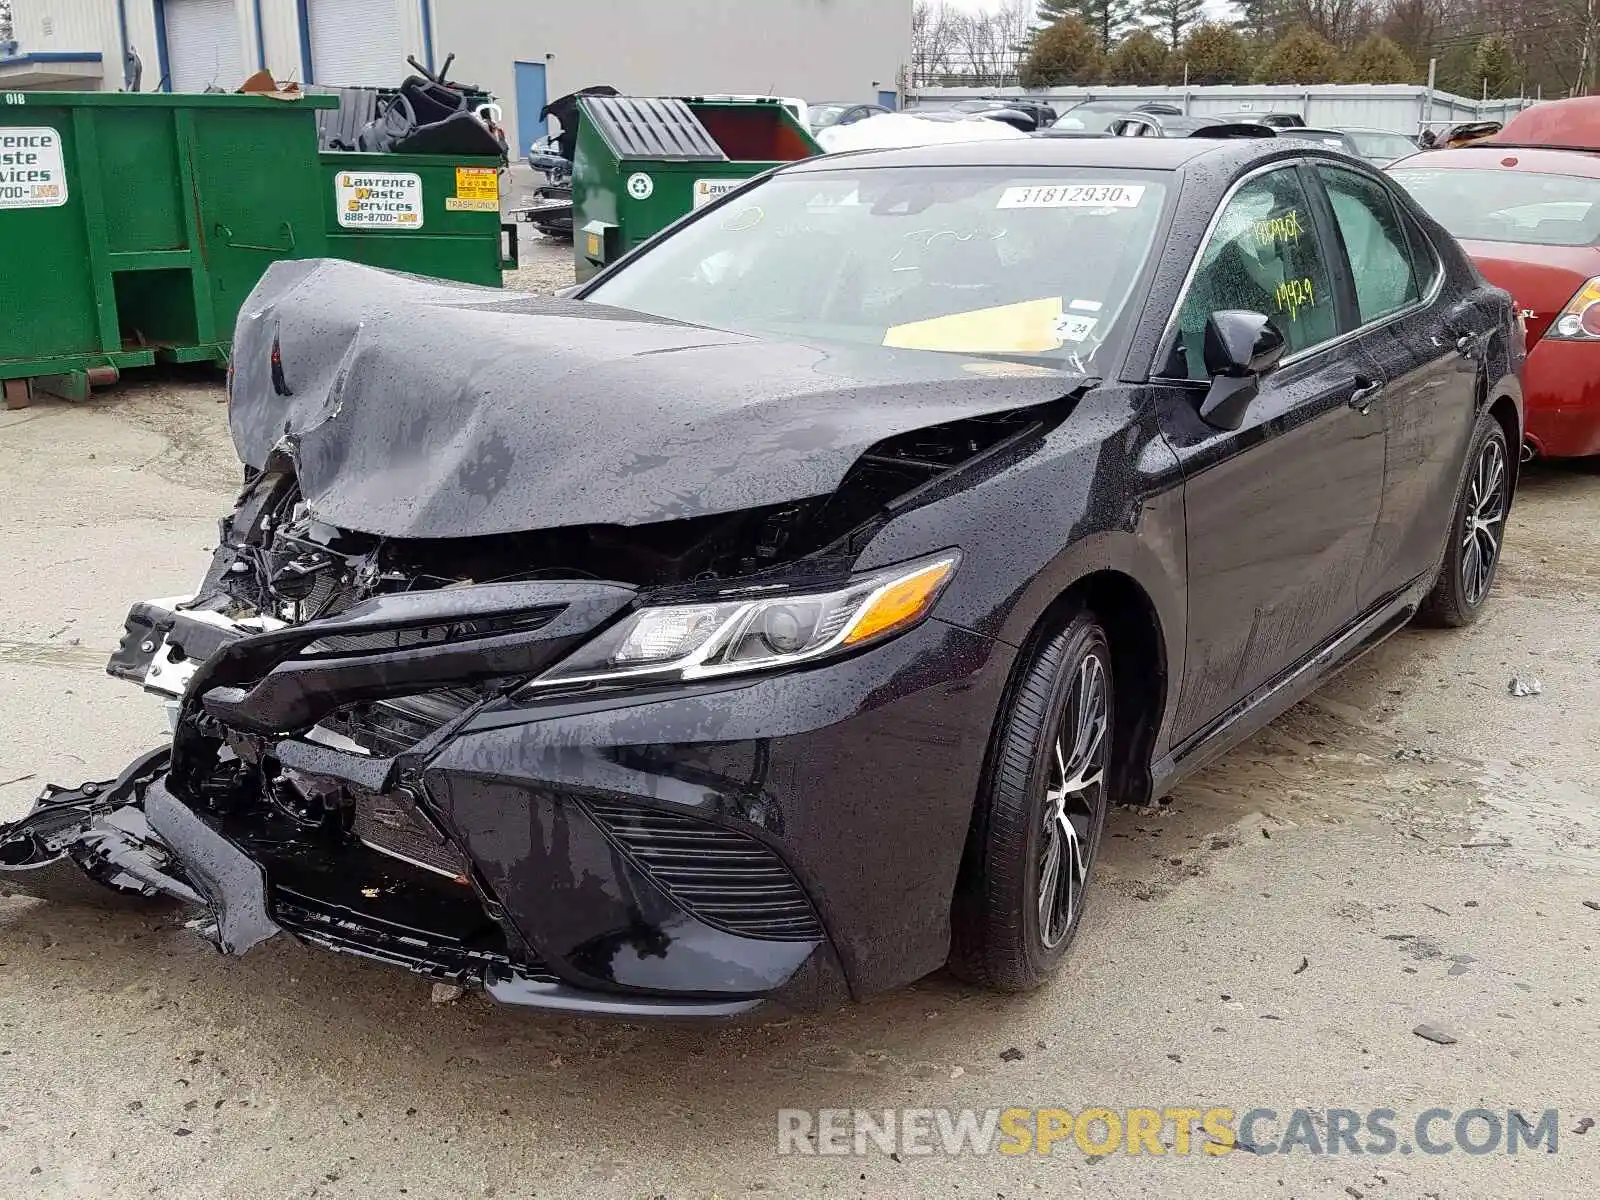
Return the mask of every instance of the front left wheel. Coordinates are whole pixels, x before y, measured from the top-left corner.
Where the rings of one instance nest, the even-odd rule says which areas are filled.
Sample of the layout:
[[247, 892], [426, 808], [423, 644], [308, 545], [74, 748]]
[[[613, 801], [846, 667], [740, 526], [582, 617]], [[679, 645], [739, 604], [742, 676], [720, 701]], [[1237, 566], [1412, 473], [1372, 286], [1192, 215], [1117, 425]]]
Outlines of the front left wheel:
[[989, 773], [975, 815], [954, 914], [951, 970], [965, 980], [1001, 991], [1026, 991], [1041, 985], [1060, 965], [1081, 921], [1085, 894], [1102, 836], [1108, 804], [1114, 708], [1111, 648], [1104, 629], [1092, 613], [1082, 610], [1030, 653], [1001, 717], [991, 749]]

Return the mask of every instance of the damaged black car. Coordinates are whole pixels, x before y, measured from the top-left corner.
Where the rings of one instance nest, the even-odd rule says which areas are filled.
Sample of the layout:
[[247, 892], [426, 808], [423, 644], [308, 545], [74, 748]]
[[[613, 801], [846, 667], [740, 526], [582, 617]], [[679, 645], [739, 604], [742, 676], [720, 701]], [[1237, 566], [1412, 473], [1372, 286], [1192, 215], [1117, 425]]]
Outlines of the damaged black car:
[[1486, 605], [1517, 475], [1522, 337], [1507, 295], [1486, 285], [1450, 238], [1378, 172], [1304, 142], [1027, 140], [830, 156], [782, 168], [701, 209], [564, 299], [464, 288], [327, 260], [276, 264], [243, 307], [228, 410], [245, 482], [194, 594], [135, 604], [109, 671], [166, 700], [174, 736], [115, 780], [47, 790], [27, 818], [0, 829], [0, 888], [57, 899], [170, 897], [192, 907], [194, 929], [233, 955], [281, 933], [537, 1008], [628, 1015], [727, 1016], [768, 1004], [811, 1010], [878, 993], [943, 967], [998, 990], [1030, 989], [1053, 975], [1077, 929], [1112, 805], [1149, 803], [1416, 615], [1463, 626]]

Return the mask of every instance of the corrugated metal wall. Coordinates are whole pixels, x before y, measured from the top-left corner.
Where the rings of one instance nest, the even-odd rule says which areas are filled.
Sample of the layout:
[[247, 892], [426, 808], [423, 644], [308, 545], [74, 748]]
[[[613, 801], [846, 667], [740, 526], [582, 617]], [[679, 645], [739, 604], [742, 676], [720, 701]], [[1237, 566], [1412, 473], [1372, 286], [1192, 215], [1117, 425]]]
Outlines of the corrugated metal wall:
[[1438, 125], [1479, 120], [1505, 120], [1530, 102], [1516, 99], [1481, 102], [1438, 91], [1408, 85], [1327, 85], [1319, 87], [1265, 86], [1171, 87], [1056, 88], [1032, 93], [1019, 89], [921, 88], [910, 98], [913, 106], [944, 107], [963, 99], [1011, 95], [1027, 95], [1064, 103], [1096, 98], [1126, 98], [1170, 101], [1194, 115], [1242, 111], [1299, 113], [1312, 126], [1350, 126], [1379, 128], [1415, 135], [1426, 124]]

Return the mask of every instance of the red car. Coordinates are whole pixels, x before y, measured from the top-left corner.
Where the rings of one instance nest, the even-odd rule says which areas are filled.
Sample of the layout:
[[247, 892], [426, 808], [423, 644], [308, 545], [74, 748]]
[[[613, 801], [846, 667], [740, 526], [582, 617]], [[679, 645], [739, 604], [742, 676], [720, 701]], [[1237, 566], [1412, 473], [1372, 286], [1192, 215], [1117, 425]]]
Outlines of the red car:
[[[1551, 457], [1600, 455], [1600, 153], [1576, 149], [1528, 148], [1507, 143], [1514, 132], [1515, 121], [1496, 140], [1408, 157], [1393, 164], [1388, 171], [1459, 241], [1488, 281], [1511, 292], [1525, 322], [1528, 353], [1524, 377], [1527, 445], [1534, 454]], [[1600, 121], [1589, 121], [1590, 128], [1600, 132]]]

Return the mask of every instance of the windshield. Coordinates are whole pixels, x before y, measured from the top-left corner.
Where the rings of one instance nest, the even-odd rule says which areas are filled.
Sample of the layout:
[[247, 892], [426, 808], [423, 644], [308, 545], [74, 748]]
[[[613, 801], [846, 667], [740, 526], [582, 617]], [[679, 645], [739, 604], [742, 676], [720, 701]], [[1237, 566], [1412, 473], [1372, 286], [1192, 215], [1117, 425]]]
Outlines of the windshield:
[[1121, 108], [1103, 110], [1086, 106], [1080, 106], [1069, 111], [1057, 120], [1054, 127], [1071, 130], [1080, 130], [1096, 133], [1107, 132], [1113, 121], [1128, 115], [1130, 110]]
[[1353, 131], [1346, 131], [1349, 138], [1363, 157], [1376, 160], [1390, 161], [1416, 152], [1416, 145], [1403, 135], [1394, 133], [1375, 131]]
[[821, 104], [811, 106], [809, 110], [810, 124], [813, 129], [820, 129], [832, 124], [842, 115], [848, 106], [844, 104]]
[[1149, 255], [1167, 189], [1165, 172], [1035, 171], [1005, 168], [910, 168], [778, 174], [679, 229], [584, 295], [593, 301], [729, 331], [969, 354], [1021, 355], [1083, 370], [1109, 338]]
[[1418, 203], [1454, 236], [1460, 239], [1556, 246], [1594, 245], [1600, 240], [1600, 180], [1585, 177], [1502, 170], [1428, 169], [1420, 166], [1391, 171], [1393, 178], [1409, 190]]

